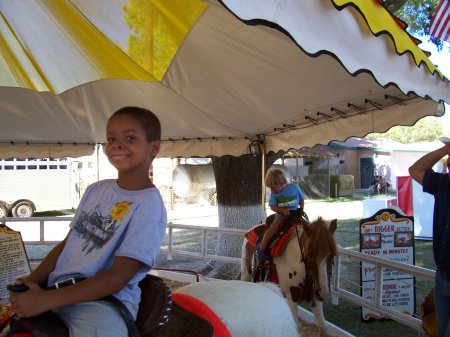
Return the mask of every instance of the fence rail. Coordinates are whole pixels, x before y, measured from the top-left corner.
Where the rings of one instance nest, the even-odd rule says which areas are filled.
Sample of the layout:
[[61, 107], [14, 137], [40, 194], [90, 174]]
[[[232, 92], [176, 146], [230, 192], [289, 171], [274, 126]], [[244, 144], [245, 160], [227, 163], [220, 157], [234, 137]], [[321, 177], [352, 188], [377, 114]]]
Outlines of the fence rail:
[[[345, 299], [355, 304], [369, 308], [381, 314], [386, 318], [390, 318], [419, 331], [423, 333], [422, 323], [421, 319], [397, 311], [382, 304], [383, 274], [383, 269], [395, 270], [422, 279], [430, 281], [434, 280], [435, 274], [434, 270], [419, 267], [364, 254], [359, 252], [339, 247], [339, 255], [335, 264], [333, 283], [331, 289], [333, 303], [337, 305], [340, 298]], [[161, 252], [168, 255], [169, 258], [174, 255], [201, 259], [221, 261], [240, 264], [240, 258], [214, 255], [207, 252], [209, 233], [239, 235], [241, 237], [245, 230], [177, 224], [170, 222], [168, 226], [167, 248], [162, 248]], [[341, 280], [343, 276], [341, 272], [341, 263], [344, 258], [362, 262], [374, 264], [375, 268], [375, 293], [374, 300], [369, 300], [362, 297], [341, 287]], [[5, 224], [14, 229], [19, 222], [22, 226], [27, 223], [38, 224], [39, 228], [38, 240], [24, 240], [24, 244], [55, 244], [60, 241], [54, 240], [46, 240], [45, 227], [48, 223], [62, 221], [68, 222], [73, 218], [69, 217], [38, 217], [34, 218], [0, 218], [0, 224]], [[200, 231], [201, 235], [201, 247], [200, 252], [196, 252], [174, 249], [174, 232], [178, 230], [189, 230]], [[62, 234], [61, 241], [65, 236], [67, 230]]]

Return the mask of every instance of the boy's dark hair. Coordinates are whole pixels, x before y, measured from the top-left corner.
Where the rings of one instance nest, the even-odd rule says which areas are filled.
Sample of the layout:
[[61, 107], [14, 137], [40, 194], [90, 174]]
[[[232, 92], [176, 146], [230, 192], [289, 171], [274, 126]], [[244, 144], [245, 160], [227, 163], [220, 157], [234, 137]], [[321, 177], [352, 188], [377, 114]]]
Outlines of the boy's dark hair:
[[133, 117], [139, 122], [143, 129], [146, 133], [146, 138], [149, 143], [156, 140], [161, 140], [161, 126], [160, 122], [158, 118], [154, 113], [147, 109], [133, 106], [129, 106], [120, 109], [115, 112], [110, 118], [120, 115], [128, 115]]

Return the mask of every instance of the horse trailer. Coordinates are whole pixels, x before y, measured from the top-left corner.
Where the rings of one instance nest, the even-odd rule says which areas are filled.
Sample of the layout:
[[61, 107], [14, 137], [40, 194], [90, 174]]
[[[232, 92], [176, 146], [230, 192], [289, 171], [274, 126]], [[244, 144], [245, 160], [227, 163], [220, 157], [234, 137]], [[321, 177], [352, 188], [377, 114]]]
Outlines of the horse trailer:
[[39, 211], [58, 210], [76, 208], [80, 198], [79, 183], [78, 162], [67, 159], [58, 159], [46, 158], [42, 159], [30, 158], [26, 159], [11, 158], [0, 160], [0, 218], [8, 216], [19, 217], [32, 217], [35, 211]]

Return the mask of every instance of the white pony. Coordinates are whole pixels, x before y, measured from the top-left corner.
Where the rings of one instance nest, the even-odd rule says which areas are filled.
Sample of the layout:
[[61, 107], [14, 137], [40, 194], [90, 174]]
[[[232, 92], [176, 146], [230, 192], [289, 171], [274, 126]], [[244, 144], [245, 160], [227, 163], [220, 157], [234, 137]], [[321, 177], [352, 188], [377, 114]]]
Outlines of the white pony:
[[252, 283], [235, 280], [228, 281], [214, 281], [193, 283], [176, 290], [175, 293], [183, 293], [194, 297], [207, 304], [221, 319], [233, 337], [272, 337], [276, 336], [291, 337], [298, 337], [297, 325], [290, 312], [290, 309], [278, 286], [270, 283]]
[[[327, 299], [329, 292], [329, 285], [334, 258], [337, 254], [337, 247], [333, 235], [336, 229], [337, 221], [333, 219], [328, 226], [321, 217], [311, 223], [301, 223], [287, 241], [283, 253], [273, 258], [279, 284], [288, 301], [291, 311], [297, 322], [299, 331], [301, 327], [298, 318], [298, 304], [303, 301], [309, 302], [320, 332], [320, 336], [327, 336], [326, 323], [323, 314], [322, 301]], [[242, 248], [241, 269], [241, 280], [250, 281], [255, 268], [254, 247], [245, 238]]]

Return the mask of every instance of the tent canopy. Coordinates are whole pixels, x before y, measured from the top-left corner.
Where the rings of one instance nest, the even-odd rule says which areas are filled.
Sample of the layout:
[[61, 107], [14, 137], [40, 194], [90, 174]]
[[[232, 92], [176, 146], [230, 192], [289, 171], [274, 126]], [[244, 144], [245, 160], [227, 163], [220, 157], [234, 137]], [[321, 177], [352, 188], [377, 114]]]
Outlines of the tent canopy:
[[25, 1], [2, 1], [0, 7], [0, 157], [44, 157], [79, 156], [91, 152], [95, 144], [105, 142], [104, 130], [107, 119], [116, 109], [130, 105], [149, 108], [160, 118], [163, 130], [162, 156], [174, 157], [238, 155], [248, 153], [251, 141], [264, 141], [267, 151], [289, 150], [367, 134], [385, 131], [394, 125], [411, 125], [425, 115], [441, 116], [444, 112], [443, 101], [450, 102], [450, 84], [417, 46], [417, 41], [407, 34], [398, 19], [390, 15], [378, 1], [234, 0], [150, 0], [142, 2], [119, 0], [29, 0]]

